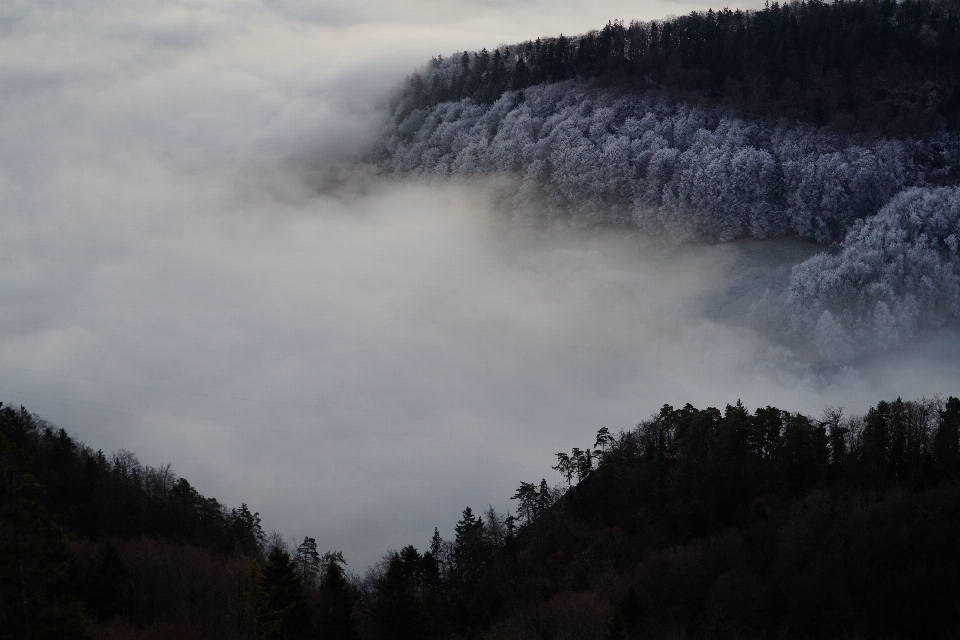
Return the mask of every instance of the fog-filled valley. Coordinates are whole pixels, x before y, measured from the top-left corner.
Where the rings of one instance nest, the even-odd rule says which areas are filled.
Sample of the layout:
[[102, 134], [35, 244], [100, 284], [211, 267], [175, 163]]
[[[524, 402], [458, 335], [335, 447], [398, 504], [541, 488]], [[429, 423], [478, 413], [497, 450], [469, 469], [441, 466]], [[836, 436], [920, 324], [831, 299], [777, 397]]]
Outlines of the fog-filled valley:
[[959, 352], [956, 190], [924, 181], [934, 170], [916, 159], [944, 153], [940, 138], [845, 141], [810, 126], [757, 125], [725, 107], [685, 106], [654, 95], [640, 103], [575, 80], [505, 94], [491, 104], [443, 103], [390, 120], [390, 93], [429, 56], [456, 52], [589, 29], [617, 16], [650, 19], [707, 7], [685, 3], [650, 4], [639, 17], [629, 3], [481, 3], [462, 18], [465, 3], [374, 3], [360, 10], [352, 4], [194, 3], [135, 6], [77, 2], [58, 8], [13, 2], [0, 10], [0, 400], [35, 412], [98, 450], [128, 449], [150, 466], [169, 462], [204, 494], [259, 511], [264, 527], [295, 541], [313, 535], [321, 550], [340, 550], [355, 572], [410, 542], [426, 548], [435, 526], [447, 540], [463, 507], [509, 509], [519, 481], [549, 477], [557, 451], [579, 446], [601, 428], [629, 429], [665, 404], [774, 406], [819, 416], [827, 405], [859, 413], [883, 399], [957, 394]]

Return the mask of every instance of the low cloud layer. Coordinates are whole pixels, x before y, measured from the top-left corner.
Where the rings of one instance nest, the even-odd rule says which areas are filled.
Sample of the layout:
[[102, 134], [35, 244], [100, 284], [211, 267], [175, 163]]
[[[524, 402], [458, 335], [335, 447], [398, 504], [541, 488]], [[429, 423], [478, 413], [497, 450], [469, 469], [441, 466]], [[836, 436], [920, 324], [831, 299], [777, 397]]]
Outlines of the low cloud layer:
[[[325, 165], [347, 159], [378, 132], [377, 102], [407, 71], [431, 54], [598, 26], [610, 17], [632, 18], [626, 4], [566, 3], [538, 23], [529, 20], [544, 4], [423, 5], [436, 11], [417, 19], [394, 4], [316, 4], [309, 12], [292, 3], [220, 2], [143, 6], [73, 3], [54, 11], [25, 2], [0, 11], [0, 330], [0, 401], [22, 404], [105, 451], [126, 447], [150, 465], [168, 461], [203, 492], [234, 505], [246, 500], [271, 528], [342, 551], [358, 570], [392, 546], [427, 543], [435, 525], [448, 537], [463, 506], [506, 508], [518, 482], [549, 476], [554, 452], [590, 444], [597, 428], [627, 429], [665, 403], [721, 404], [737, 400], [817, 413], [827, 403], [859, 410], [883, 397], [957, 392], [957, 342], [949, 331], [825, 377], [759, 338], [743, 320], [752, 298], [810, 249], [791, 243], [706, 246], [667, 246], [621, 232], [516, 226], [498, 212], [496, 184], [392, 182], [360, 177], [341, 190], [322, 189]], [[694, 5], [666, 3], [646, 8], [645, 18], [690, 11]]]

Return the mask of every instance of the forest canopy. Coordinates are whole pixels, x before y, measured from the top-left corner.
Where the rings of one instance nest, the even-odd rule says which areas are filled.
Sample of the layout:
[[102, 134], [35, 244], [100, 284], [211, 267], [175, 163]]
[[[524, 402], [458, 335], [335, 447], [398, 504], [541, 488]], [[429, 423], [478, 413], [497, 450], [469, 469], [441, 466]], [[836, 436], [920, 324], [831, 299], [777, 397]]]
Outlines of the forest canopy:
[[0, 602], [0, 637], [32, 637], [83, 638], [88, 618], [97, 637], [326, 638], [336, 639], [583, 638], [851, 637], [948, 638], [960, 623], [957, 537], [960, 533], [960, 399], [879, 402], [861, 416], [828, 407], [819, 418], [767, 406], [750, 411], [739, 402], [722, 409], [666, 406], [634, 428], [615, 433], [604, 427], [584, 447], [556, 454], [560, 483], [521, 482], [514, 495], [516, 514], [464, 509], [449, 541], [436, 532], [421, 551], [413, 545], [390, 551], [362, 576], [349, 573], [342, 553], [326, 552], [309, 536], [293, 549], [280, 537], [253, 533], [255, 549], [223, 547], [219, 534], [169, 541], [146, 529], [110, 529], [117, 520], [137, 521], [145, 498], [115, 504], [97, 513], [100, 525], [72, 518], [85, 493], [69, 498], [61, 485], [40, 486], [30, 468], [49, 481], [71, 472], [70, 437], [21, 409], [0, 412], [0, 573], [5, 596]]
[[926, 0], [856, 0], [852, 1], [769, 3], [763, 10], [710, 10], [658, 21], [609, 22], [604, 28], [578, 36], [547, 38], [472, 53], [464, 52], [449, 59], [435, 58], [424, 73], [411, 76], [401, 101], [403, 111], [469, 98], [478, 103], [491, 104], [507, 91], [574, 78], [597, 78], [605, 84], [667, 91], [688, 101], [726, 102], [753, 115], [802, 119], [818, 126], [829, 125], [840, 132], [871, 131], [897, 136], [929, 133], [945, 126], [957, 127], [960, 104], [960, 19], [957, 3]]
[[795, 267], [789, 281], [754, 301], [751, 321], [780, 344], [807, 354], [817, 366], [834, 366], [855, 357], [902, 344], [921, 332], [960, 320], [955, 203], [960, 200], [960, 6], [950, 2], [857, 0], [853, 2], [772, 4], [759, 11], [712, 10], [654, 22], [611, 22], [600, 30], [436, 58], [406, 80], [396, 97], [386, 132], [367, 156], [385, 173], [436, 178], [465, 178], [494, 174], [510, 178], [498, 186], [501, 208], [523, 222], [557, 219], [579, 227], [620, 226], [681, 242], [726, 242], [746, 238], [792, 237], [833, 248]]

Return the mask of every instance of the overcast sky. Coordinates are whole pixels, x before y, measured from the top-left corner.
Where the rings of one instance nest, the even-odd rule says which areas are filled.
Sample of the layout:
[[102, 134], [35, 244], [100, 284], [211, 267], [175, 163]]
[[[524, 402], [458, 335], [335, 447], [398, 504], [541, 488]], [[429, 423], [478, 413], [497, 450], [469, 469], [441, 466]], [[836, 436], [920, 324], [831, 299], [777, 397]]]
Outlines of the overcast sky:
[[464, 506], [507, 508], [519, 481], [560, 480], [550, 471], [556, 452], [592, 444], [597, 428], [627, 429], [666, 403], [775, 405], [819, 414], [827, 403], [858, 411], [884, 397], [957, 392], [957, 341], [952, 333], [931, 337], [902, 351], [822, 376], [791, 354], [763, 342], [735, 319], [752, 294], [811, 250], [795, 243], [673, 247], [619, 232], [518, 228], [498, 216], [490, 184], [428, 184], [358, 180], [359, 187], [332, 191], [317, 188], [325, 166], [348, 158], [376, 134], [382, 115], [375, 107], [404, 75], [433, 55], [600, 27], [609, 19], [654, 18], [708, 6], [702, 3], [565, 1], [169, 2], [26, 2], [0, 5], [0, 400], [28, 408], [106, 452], [125, 447], [147, 464], [170, 463], [202, 491], [233, 506], [245, 501], [291, 541], [313, 535], [322, 549], [341, 549], [356, 572], [402, 544], [426, 547], [435, 525], [449, 538]]

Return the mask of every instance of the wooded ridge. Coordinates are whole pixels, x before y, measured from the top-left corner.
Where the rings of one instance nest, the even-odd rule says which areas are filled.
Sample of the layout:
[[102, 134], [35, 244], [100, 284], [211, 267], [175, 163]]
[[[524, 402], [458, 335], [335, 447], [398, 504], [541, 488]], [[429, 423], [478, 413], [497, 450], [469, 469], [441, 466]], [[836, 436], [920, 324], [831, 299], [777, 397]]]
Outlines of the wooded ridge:
[[563, 218], [575, 226], [614, 225], [683, 242], [723, 242], [744, 238], [796, 237], [833, 248], [795, 267], [789, 285], [755, 301], [751, 321], [778, 342], [811, 357], [815, 366], [831, 366], [865, 353], [895, 347], [923, 331], [960, 320], [960, 265], [956, 252], [960, 191], [955, 185], [960, 175], [960, 6], [950, 2], [857, 0], [853, 2], [773, 4], [760, 11], [707, 11], [660, 21], [607, 24], [602, 30], [438, 58], [410, 77], [397, 93], [387, 130], [368, 156], [386, 174], [443, 178], [496, 174], [510, 176], [498, 206], [523, 221]]
[[658, 89], [692, 103], [721, 102], [760, 117], [798, 119], [843, 132], [873, 132], [898, 137], [923, 134], [958, 125], [960, 101], [960, 24], [956, 2], [929, 0], [842, 0], [831, 3], [812, 1], [767, 4], [763, 10], [712, 10], [656, 21], [609, 22], [604, 28], [573, 37], [561, 35], [472, 53], [462, 52], [447, 59], [435, 57], [423, 72], [411, 75], [398, 102], [399, 115], [445, 102], [467, 99], [480, 104], [492, 104], [508, 91], [575, 78], [597, 78], [604, 84], [641, 90]]
[[[313, 537], [290, 549], [279, 536], [263, 536], [257, 516], [244, 507], [227, 510], [185, 488], [166, 468], [141, 467], [129, 453], [101, 456], [22, 409], [0, 409], [0, 636], [14, 638], [124, 637], [299, 638], [655, 638], [952, 637], [960, 623], [960, 549], [960, 399], [951, 399], [881, 402], [860, 417], [827, 408], [819, 419], [766, 406], [751, 413], [738, 402], [723, 409], [666, 406], [634, 429], [617, 433], [601, 428], [592, 445], [556, 455], [561, 483], [522, 482], [514, 495], [516, 515], [464, 510], [450, 541], [436, 533], [423, 553], [412, 545], [390, 552], [363, 576], [348, 574], [341, 553], [320, 553]], [[162, 528], [144, 515], [156, 509], [172, 514]], [[90, 518], [77, 520], [78, 503], [99, 505]], [[94, 478], [79, 488], [59, 480], [83, 477]]]

